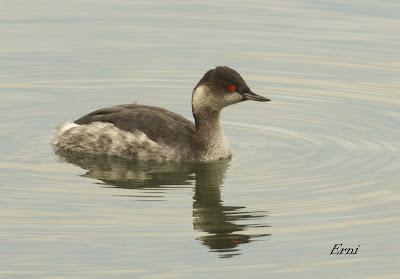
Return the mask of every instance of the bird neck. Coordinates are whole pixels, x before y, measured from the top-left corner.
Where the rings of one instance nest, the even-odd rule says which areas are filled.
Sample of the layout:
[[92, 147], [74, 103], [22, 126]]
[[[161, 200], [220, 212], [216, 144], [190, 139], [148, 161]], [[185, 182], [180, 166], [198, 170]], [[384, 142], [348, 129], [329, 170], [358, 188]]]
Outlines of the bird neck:
[[218, 160], [228, 158], [232, 155], [229, 143], [222, 128], [220, 124], [220, 111], [214, 111], [206, 109], [201, 110], [193, 112], [195, 123], [196, 130], [193, 139], [196, 145], [199, 155], [200, 159], [207, 160]]
[[220, 125], [220, 111], [213, 111], [206, 109], [200, 109], [202, 110], [192, 112], [195, 120], [196, 132], [197, 133], [210, 135], [219, 130], [222, 129]]

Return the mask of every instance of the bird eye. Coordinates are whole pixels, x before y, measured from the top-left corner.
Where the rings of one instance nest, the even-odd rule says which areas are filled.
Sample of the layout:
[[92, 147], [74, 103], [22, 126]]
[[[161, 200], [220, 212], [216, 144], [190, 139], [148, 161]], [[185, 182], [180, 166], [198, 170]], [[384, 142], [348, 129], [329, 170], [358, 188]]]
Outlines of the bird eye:
[[233, 85], [228, 86], [228, 90], [231, 92], [236, 92], [237, 90], [237, 86], [232, 84]]

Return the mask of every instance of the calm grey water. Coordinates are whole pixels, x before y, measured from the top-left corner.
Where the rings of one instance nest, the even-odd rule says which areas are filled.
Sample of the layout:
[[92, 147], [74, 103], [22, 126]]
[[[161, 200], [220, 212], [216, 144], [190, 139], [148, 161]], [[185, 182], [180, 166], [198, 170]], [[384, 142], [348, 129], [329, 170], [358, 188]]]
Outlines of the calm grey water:
[[[400, 271], [400, 108], [400, 3], [396, 1], [198, 1], [3, 1], [0, 10], [0, 112], [0, 188], [1, 192], [0, 231], [0, 278], [383, 278], [398, 278]], [[232, 160], [209, 164], [152, 164], [86, 156], [55, 156], [50, 144], [54, 127], [100, 107], [135, 102], [161, 106], [191, 118], [190, 101], [192, 88], [206, 70], [217, 65], [228, 65], [238, 70], [246, 79], [253, 90], [272, 99], [269, 103], [244, 103], [227, 108], [223, 113], [223, 124], [235, 154]], [[357, 255], [328, 255], [336, 242], [348, 247], [360, 247]]]

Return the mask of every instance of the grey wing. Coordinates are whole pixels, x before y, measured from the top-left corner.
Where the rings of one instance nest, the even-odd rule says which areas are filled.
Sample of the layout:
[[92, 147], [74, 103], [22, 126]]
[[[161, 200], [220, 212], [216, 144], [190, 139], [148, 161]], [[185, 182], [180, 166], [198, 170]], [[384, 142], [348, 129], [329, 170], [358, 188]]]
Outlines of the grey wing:
[[170, 145], [183, 144], [188, 144], [191, 140], [195, 127], [193, 123], [187, 119], [177, 114], [161, 108], [149, 106], [133, 104], [123, 105], [107, 108], [97, 110], [82, 117], [75, 121], [76, 124], [88, 124], [94, 122], [107, 122], [113, 124], [120, 129], [127, 131], [139, 130], [143, 132], [152, 140], [158, 142], [162, 142]]

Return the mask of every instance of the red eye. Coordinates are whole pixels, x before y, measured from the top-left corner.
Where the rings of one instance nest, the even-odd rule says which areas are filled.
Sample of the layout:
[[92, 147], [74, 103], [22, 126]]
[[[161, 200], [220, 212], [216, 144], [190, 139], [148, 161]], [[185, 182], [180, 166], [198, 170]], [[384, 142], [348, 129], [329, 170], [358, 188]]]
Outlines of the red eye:
[[230, 85], [228, 88], [228, 90], [232, 92], [236, 92], [237, 90], [237, 86], [235, 85]]

